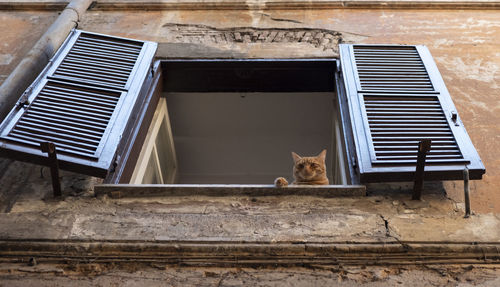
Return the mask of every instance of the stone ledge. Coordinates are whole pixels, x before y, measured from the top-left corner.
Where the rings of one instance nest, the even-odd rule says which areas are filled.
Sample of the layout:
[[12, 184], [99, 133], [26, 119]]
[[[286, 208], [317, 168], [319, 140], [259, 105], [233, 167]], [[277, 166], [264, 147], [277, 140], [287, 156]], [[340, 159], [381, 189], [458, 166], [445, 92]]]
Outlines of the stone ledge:
[[0, 1], [0, 10], [41, 10], [58, 11], [62, 10], [66, 7], [69, 2], [68, 0], [38, 0], [26, 1], [8, 0]]
[[292, 196], [307, 196], [328, 197], [351, 196], [358, 197], [366, 195], [366, 187], [361, 185], [338, 185], [316, 186], [290, 186], [283, 188], [277, 188], [272, 185], [221, 185], [211, 184], [207, 185], [187, 184], [178, 184], [166, 185], [154, 184], [150, 185], [114, 184], [95, 185], [95, 194], [98, 196], [106, 195], [112, 198], [134, 197], [155, 196], [279, 196], [283, 195]]
[[[500, 1], [496, 0], [461, 1], [445, 0], [438, 1], [426, 0], [349, 0], [345, 1], [339, 0], [317, 0], [313, 1], [295, 0], [245, 1], [239, 0], [224, 0], [220, 1], [206, 0], [126, 0], [101, 0], [95, 2], [92, 10], [181, 10], [196, 10], [219, 9], [243, 10], [252, 9], [264, 10], [275, 9], [339, 9], [343, 8], [352, 9], [500, 9]], [[26, 1], [4, 0], [0, 2], [0, 10], [61, 10], [71, 1], [65, 0], [36, 0]]]
[[30, 241], [0, 240], [0, 262], [26, 262], [31, 258], [36, 258], [37, 263], [57, 263], [84, 262], [91, 261], [97, 263], [128, 262], [157, 263], [193, 266], [264, 266], [268, 265], [277, 266], [329, 265], [346, 264], [350, 265], [431, 264], [500, 264], [499, 244], [486, 244], [464, 243], [460, 244], [440, 243], [415, 243], [411, 242], [385, 243], [376, 242], [368, 243], [346, 243], [340, 242], [324, 243], [304, 242], [277, 243], [269, 242], [265, 243], [229, 242], [198, 242], [194, 241], [180, 242], [112, 241]]
[[183, 9], [192, 10], [215, 9], [260, 9], [264, 10], [271, 9], [328, 9], [349, 8], [372, 9], [475, 9], [500, 8], [500, 1], [495, 0], [463, 1], [443, 0], [445, 1], [419, 0], [353, 0], [349, 1], [335, 0], [317, 0], [313, 1], [295, 0], [280, 0], [262, 1], [254, 0], [250, 1], [226, 0], [220, 1], [194, 0], [187, 0], [167, 1], [163, 0], [149, 1], [144, 1], [124, 0], [120, 1], [112, 0], [101, 0], [96, 3], [95, 9], [109, 10], [136, 9]]

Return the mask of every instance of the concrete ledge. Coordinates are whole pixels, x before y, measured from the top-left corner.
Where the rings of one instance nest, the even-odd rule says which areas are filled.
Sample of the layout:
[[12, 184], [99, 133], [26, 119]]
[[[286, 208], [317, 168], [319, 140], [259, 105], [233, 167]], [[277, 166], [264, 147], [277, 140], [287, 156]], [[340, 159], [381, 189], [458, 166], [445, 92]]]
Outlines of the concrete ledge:
[[[245, 1], [239, 0], [224, 0], [220, 1], [208, 0], [135, 0], [101, 0], [94, 3], [92, 10], [198, 10], [225, 9], [238, 10], [257, 9], [261, 10], [278, 9], [340, 9], [344, 8], [351, 9], [500, 9], [500, 1], [496, 0], [461, 1], [445, 0], [438, 1], [426, 0], [349, 0], [345, 1], [339, 0], [317, 0], [313, 1], [295, 0]], [[0, 10], [62, 10], [70, 2], [67, 0], [37, 0], [25, 1], [5, 0], [0, 2]]]
[[33, 257], [40, 263], [57, 263], [86, 262], [90, 260], [95, 263], [130, 262], [156, 263], [197, 266], [249, 266], [282, 265], [286, 266], [301, 265], [334, 265], [338, 264], [355, 265], [453, 264], [500, 264], [499, 244], [452, 243], [420, 243], [416, 242], [382, 243], [377, 242], [356, 244], [357, 243], [292, 243], [269, 243], [197, 242], [154, 242], [136, 241], [132, 242], [106, 241], [33, 241], [0, 240], [0, 262], [26, 262]]
[[199, 1], [187, 0], [167, 1], [163, 0], [151, 1], [143, 1], [125, 0], [119, 1], [107, 0], [98, 1], [93, 9], [110, 10], [121, 10], [136, 9], [140, 10], [147, 9], [155, 10], [172, 9], [200, 10], [207, 9], [260, 9], [264, 10], [273, 9], [335, 9], [344, 8], [367, 9], [488, 9], [492, 8], [496, 9], [500, 9], [500, 1], [493, 0], [463, 1], [443, 0], [445, 1], [419, 0], [354, 0], [349, 1], [335, 0], [317, 0], [313, 1], [295, 0], [247, 1], [228, 0], [218, 1]]
[[66, 0], [39, 0], [25, 1], [9, 0], [0, 1], [0, 10], [42, 10], [57, 11], [61, 11], [67, 6], [70, 1]]
[[166, 185], [154, 184], [150, 185], [114, 184], [103, 184], [101, 185], [96, 185], [94, 191], [97, 196], [107, 195], [112, 198], [159, 196], [277, 196], [284, 195], [328, 197], [356, 196], [358, 197], [366, 195], [366, 187], [361, 185], [354, 185], [350, 186], [346, 185], [308, 186], [290, 186], [283, 188], [277, 188], [273, 185], [216, 185], [176, 184]]

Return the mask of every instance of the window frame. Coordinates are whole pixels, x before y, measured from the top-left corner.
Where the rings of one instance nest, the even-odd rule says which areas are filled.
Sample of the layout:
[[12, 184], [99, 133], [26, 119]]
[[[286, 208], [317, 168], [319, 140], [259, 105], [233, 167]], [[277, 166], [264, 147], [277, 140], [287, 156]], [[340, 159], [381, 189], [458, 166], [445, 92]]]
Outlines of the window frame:
[[[153, 160], [154, 164], [155, 173], [159, 175], [160, 179], [160, 184], [171, 184], [175, 181], [177, 170], [177, 161], [170, 123], [166, 99], [164, 98], [160, 98], [144, 141], [143, 147], [138, 157], [136, 165], [130, 180], [130, 184], [143, 184], [143, 180], [149, 161]], [[170, 160], [161, 160], [158, 156], [158, 144], [157, 139], [163, 124], [167, 131], [165, 131], [168, 135], [168, 142], [164, 143], [167, 155]], [[164, 175], [165, 172], [166, 178]]]
[[[154, 115], [161, 97], [161, 93], [167, 90], [166, 85], [172, 84], [175, 90], [183, 89], [174, 83], [179, 79], [173, 79], [169, 84], [164, 77], [173, 77], [166, 69], [165, 65], [185, 65], [189, 67], [207, 64], [215, 64], [217, 68], [233, 69], [242, 63], [253, 63], [257, 65], [272, 65], [276, 63], [291, 67], [296, 63], [304, 65], [308, 68], [319, 65], [325, 69], [327, 65], [332, 72], [328, 77], [330, 82], [329, 92], [333, 92], [337, 100], [334, 104], [334, 108], [339, 109], [340, 102], [336, 80], [339, 63], [338, 59], [327, 59], [157, 59], [153, 68], [154, 79], [150, 82], [148, 91], [138, 112], [138, 119], [134, 124], [134, 130], [129, 137], [124, 151], [120, 153], [117, 169], [105, 179], [104, 184], [139, 184], [135, 168], [140, 160], [144, 160], [144, 155], [140, 156], [148, 139], [148, 131], [154, 123]], [[344, 140], [338, 138], [339, 135], [345, 138], [344, 133], [345, 124], [344, 113], [332, 113], [332, 129], [331, 134], [337, 139], [329, 149], [330, 152], [338, 153], [340, 160], [336, 160], [332, 156], [332, 166], [328, 167], [334, 180], [340, 177], [341, 181], [331, 185], [355, 185], [358, 181], [350, 176], [356, 176], [350, 169], [351, 164], [347, 162], [347, 151], [350, 149], [345, 146]], [[206, 91], [208, 83], [200, 83], [201, 89], [196, 91]], [[309, 88], [319, 88], [312, 85], [304, 88], [300, 91], [305, 91]], [[293, 88], [285, 87], [288, 92], [294, 92]], [[284, 88], [284, 83], [278, 83]], [[247, 85], [243, 81], [241, 85]], [[244, 66], [243, 72], [247, 71]]]

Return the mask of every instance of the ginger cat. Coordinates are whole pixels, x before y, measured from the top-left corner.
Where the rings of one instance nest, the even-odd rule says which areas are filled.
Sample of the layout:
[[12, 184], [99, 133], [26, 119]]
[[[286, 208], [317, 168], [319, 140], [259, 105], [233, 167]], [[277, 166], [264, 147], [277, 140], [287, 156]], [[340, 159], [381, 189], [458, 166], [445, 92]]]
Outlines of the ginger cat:
[[[328, 185], [329, 181], [326, 174], [326, 166], [325, 162], [326, 154], [326, 150], [323, 150], [320, 154], [314, 157], [302, 157], [292, 151], [292, 156], [294, 161], [293, 172], [294, 177], [295, 181], [291, 185]], [[288, 181], [282, 177], [277, 177], [274, 183], [276, 187], [284, 187], [288, 186]]]

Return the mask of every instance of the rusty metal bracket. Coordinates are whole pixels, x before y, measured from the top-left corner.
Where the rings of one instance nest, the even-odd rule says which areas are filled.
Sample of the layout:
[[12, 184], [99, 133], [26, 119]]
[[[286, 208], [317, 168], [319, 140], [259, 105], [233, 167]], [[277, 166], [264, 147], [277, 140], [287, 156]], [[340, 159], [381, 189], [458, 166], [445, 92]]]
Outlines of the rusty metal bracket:
[[418, 151], [417, 162], [415, 174], [414, 185], [413, 191], [412, 200], [420, 200], [423, 186], [425, 165], [427, 153], [430, 151], [431, 145], [431, 139], [425, 139], [419, 142]]
[[53, 192], [54, 197], [58, 197], [62, 196], [60, 181], [59, 176], [59, 168], [56, 151], [56, 147], [54, 143], [50, 142], [42, 142], [41, 144], [40, 142], [41, 151], [45, 153], [48, 153], [48, 165], [50, 166], [52, 182]]
[[465, 214], [464, 218], [469, 218], [471, 214], [470, 202], [470, 198], [469, 193], [470, 195], [469, 188], [469, 171], [467, 167], [466, 166], [463, 172], [464, 178], [464, 192], [465, 210]]

